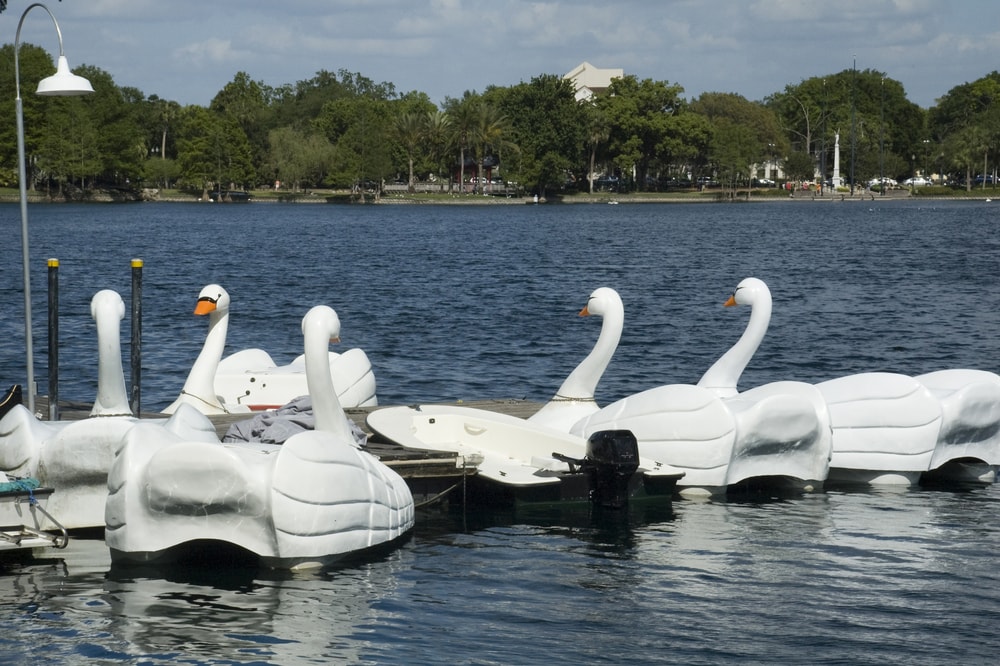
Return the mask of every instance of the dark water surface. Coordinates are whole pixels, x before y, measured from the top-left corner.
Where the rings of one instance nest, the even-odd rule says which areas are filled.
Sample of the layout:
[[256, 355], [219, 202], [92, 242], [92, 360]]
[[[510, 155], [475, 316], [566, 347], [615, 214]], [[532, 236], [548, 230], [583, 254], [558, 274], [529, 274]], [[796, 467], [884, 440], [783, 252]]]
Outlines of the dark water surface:
[[[60, 258], [60, 396], [90, 402], [96, 391], [96, 342], [88, 302], [99, 289], [114, 288], [129, 302], [131, 258], [144, 259], [143, 408], [160, 409], [173, 400], [204, 339], [206, 321], [191, 314], [200, 287], [219, 281], [233, 297], [229, 348], [263, 347], [282, 363], [301, 353], [300, 317], [315, 303], [331, 304], [342, 316], [342, 348], [364, 347], [375, 366], [381, 404], [502, 397], [545, 400], [593, 344], [600, 323], [575, 316], [594, 287], [612, 286], [626, 305], [626, 333], [597, 395], [603, 403], [662, 383], [693, 382], [741, 334], [749, 312], [720, 306], [743, 276], [762, 277], [772, 289], [775, 310], [768, 336], [743, 377], [742, 387], [783, 379], [818, 381], [853, 372], [887, 370], [913, 374], [955, 366], [998, 371], [1000, 208], [987, 202], [878, 202], [474, 207], [166, 204], [30, 206], [36, 377], [46, 394], [46, 257]], [[1000, 488], [824, 492], [804, 497], [703, 502], [678, 499], [672, 507], [636, 506], [628, 516], [591, 516], [586, 510], [474, 514], [421, 511], [413, 539], [383, 559], [324, 572], [285, 575], [243, 570], [117, 570], [100, 540], [74, 540], [68, 549], [0, 571], [0, 663], [324, 663], [825, 663], [993, 663], [1000, 648]], [[25, 381], [18, 207], [0, 205], [0, 221], [11, 242], [0, 247], [0, 269], [9, 288], [0, 295], [0, 381]], [[128, 366], [128, 318], [122, 340]]]

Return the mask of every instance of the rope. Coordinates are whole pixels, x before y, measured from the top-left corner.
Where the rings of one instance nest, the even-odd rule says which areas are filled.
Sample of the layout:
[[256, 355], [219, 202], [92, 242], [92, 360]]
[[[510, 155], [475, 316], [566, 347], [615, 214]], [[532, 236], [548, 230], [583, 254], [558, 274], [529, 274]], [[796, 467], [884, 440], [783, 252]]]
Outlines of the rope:
[[220, 408], [227, 414], [231, 413], [226, 406], [220, 403], [216, 404], [209, 401], [195, 394], [187, 392], [182, 389], [180, 392], [181, 395], [185, 395], [191, 397], [200, 401], [209, 407], [216, 408]]
[[414, 505], [414, 509], [420, 509], [440, 501], [445, 496], [455, 489], [460, 485], [464, 483], [465, 475], [463, 475], [462, 479], [443, 491], [424, 501]]
[[596, 399], [593, 397], [577, 397], [563, 396], [556, 394], [551, 400], [551, 402], [571, 402], [592, 403], [596, 403]]

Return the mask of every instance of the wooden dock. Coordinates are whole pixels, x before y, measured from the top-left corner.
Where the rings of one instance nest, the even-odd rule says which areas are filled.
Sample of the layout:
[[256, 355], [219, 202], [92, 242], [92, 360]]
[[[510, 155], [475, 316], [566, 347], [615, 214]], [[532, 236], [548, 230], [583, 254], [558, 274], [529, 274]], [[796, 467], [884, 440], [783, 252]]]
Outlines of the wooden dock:
[[[424, 506], [446, 498], [451, 491], [460, 487], [469, 476], [475, 474], [475, 467], [466, 467], [457, 454], [444, 452], [407, 449], [393, 443], [382, 440], [367, 427], [366, 420], [369, 413], [386, 406], [345, 409], [345, 413], [370, 437], [365, 449], [402, 476], [409, 486], [418, 506]], [[448, 404], [480, 409], [526, 418], [534, 413], [541, 407], [540, 403], [514, 399], [489, 399]], [[59, 418], [63, 420], [76, 420], [88, 417], [91, 408], [89, 404], [68, 401], [59, 401]], [[221, 440], [232, 423], [252, 418], [253, 414], [242, 413], [214, 416], [209, 416]], [[36, 413], [48, 414], [48, 399], [44, 396], [36, 396]], [[143, 412], [140, 418], [164, 418], [163, 414]]]

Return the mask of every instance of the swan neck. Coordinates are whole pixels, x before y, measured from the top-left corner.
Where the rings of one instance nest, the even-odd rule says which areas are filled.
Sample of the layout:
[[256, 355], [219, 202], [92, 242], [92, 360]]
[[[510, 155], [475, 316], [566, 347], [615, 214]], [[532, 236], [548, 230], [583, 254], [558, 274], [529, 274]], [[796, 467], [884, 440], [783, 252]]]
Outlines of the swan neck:
[[119, 318], [111, 313], [98, 310], [96, 319], [98, 346], [98, 376], [97, 395], [90, 416], [127, 415], [132, 414], [125, 384], [121, 351]]
[[698, 383], [702, 387], [713, 390], [721, 396], [735, 395], [740, 377], [760, 345], [768, 329], [772, 307], [771, 299], [768, 297], [752, 304], [750, 317], [746, 328], [737, 342], [709, 368]]
[[624, 324], [624, 313], [620, 309], [604, 314], [599, 336], [592, 350], [569, 375], [557, 391], [557, 397], [561, 399], [593, 399], [599, 382], [607, 368], [619, 344]]
[[307, 331], [304, 342], [306, 374], [307, 384], [312, 403], [315, 420], [315, 430], [329, 432], [350, 441], [354, 439], [334, 386], [329, 363], [329, 339], [319, 335], [308, 335], [312, 331]]
[[229, 316], [228, 312], [220, 313], [214, 312], [209, 315], [209, 327], [203, 347], [191, 369], [183, 388], [184, 393], [191, 394], [212, 405], [220, 407], [214, 385], [214, 379], [225, 348]]

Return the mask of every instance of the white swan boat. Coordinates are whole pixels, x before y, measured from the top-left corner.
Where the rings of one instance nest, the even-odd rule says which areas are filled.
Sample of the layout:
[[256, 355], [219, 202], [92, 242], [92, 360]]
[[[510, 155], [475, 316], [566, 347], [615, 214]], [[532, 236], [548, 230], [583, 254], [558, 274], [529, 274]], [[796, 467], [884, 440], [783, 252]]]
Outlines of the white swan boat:
[[[124, 316], [125, 306], [119, 294], [111, 290], [102, 290], [91, 299], [91, 313], [97, 328], [98, 352], [98, 384], [97, 395], [89, 418], [73, 421], [41, 421], [21, 404], [14, 405], [0, 419], [0, 471], [14, 476], [36, 478], [43, 486], [58, 489], [48, 501], [48, 510], [67, 529], [103, 528], [108, 471], [125, 434], [138, 421], [132, 415], [125, 386], [120, 343], [120, 323]], [[174, 431], [196, 437], [215, 430], [209, 420], [200, 414], [188, 412], [161, 424]], [[43, 520], [42, 527], [53, 530], [57, 525]]]
[[1000, 461], [1000, 376], [993, 372], [971, 369], [947, 369], [920, 375], [914, 378], [927, 388], [940, 403], [942, 419], [937, 441], [929, 466], [923, 477], [930, 480], [994, 482]]
[[703, 376], [697, 385], [675, 384], [660, 386], [616, 401], [574, 425], [571, 432], [585, 436], [602, 429], [629, 429], [638, 440], [641, 454], [683, 470], [686, 474], [677, 484], [681, 495], [710, 495], [726, 493], [731, 487], [748, 481], [813, 490], [821, 486], [828, 475], [831, 447], [830, 418], [825, 405], [814, 386], [800, 382], [777, 382], [739, 392], [736, 383], [766, 334], [771, 314], [771, 295], [765, 284], [756, 278], [743, 280], [725, 306], [751, 305], [751, 317], [741, 338]]
[[535, 424], [542, 425], [566, 432], [579, 420], [599, 410], [595, 397], [596, 388], [620, 342], [624, 321], [624, 308], [619, 294], [611, 288], [601, 287], [592, 292], [585, 306], [580, 312], [580, 316], [599, 315], [602, 319], [601, 329], [594, 348], [569, 375], [549, 401], [526, 420]]
[[[212, 284], [203, 288], [199, 295], [194, 314], [209, 316], [209, 328], [204, 345], [192, 368], [179, 396], [163, 413], [172, 413], [180, 403], [187, 403], [208, 415], [259, 411], [278, 408], [308, 393], [304, 356], [299, 356], [287, 365], [278, 366], [267, 352], [261, 349], [245, 349], [223, 358], [228, 330], [230, 309], [230, 295], [220, 285]], [[329, 370], [343, 407], [377, 406], [376, 384], [370, 361], [363, 350], [354, 348], [340, 354], [328, 351]]]
[[105, 537], [114, 563], [168, 562], [203, 545], [225, 543], [247, 551], [269, 568], [292, 569], [322, 566], [349, 555], [394, 544], [413, 527], [414, 505], [410, 489], [398, 474], [356, 446], [348, 420], [336, 396], [327, 361], [328, 343], [339, 336], [340, 322], [330, 307], [316, 306], [303, 319], [307, 379], [316, 417], [316, 429], [294, 435], [281, 445], [188, 441], [161, 428], [141, 423], [130, 430], [109, 474]]

